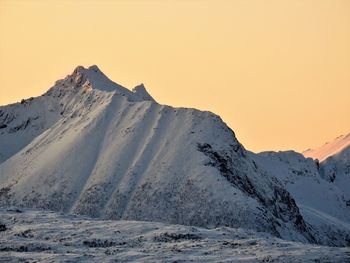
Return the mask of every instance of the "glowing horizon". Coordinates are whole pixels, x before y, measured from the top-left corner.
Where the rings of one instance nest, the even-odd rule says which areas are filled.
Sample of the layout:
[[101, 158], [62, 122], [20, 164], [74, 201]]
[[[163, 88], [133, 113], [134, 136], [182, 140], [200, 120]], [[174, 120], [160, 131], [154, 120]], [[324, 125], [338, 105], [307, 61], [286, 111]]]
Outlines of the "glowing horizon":
[[57, 1], [14, 1], [0, 0], [0, 105], [17, 102], [24, 98], [40, 95], [49, 89], [55, 81], [71, 73], [76, 66], [81, 65], [86, 67], [95, 64], [112, 80], [130, 89], [142, 82], [158, 103], [209, 110], [219, 115], [235, 132], [239, 140], [247, 149], [255, 151], [293, 149], [299, 151], [317, 147], [337, 136], [350, 132], [350, 1], [340, 0], [301, 1], [283, 0], [261, 1], [257, 0], [217, 1]]

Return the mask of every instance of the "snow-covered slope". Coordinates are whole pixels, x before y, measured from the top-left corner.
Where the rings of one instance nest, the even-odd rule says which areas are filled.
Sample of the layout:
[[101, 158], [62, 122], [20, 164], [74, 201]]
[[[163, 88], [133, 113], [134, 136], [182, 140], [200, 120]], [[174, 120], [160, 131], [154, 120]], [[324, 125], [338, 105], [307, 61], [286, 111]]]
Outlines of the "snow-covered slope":
[[[343, 135], [338, 137], [333, 141], [328, 143], [316, 150], [303, 152], [304, 156], [309, 156], [315, 159], [320, 160], [320, 174], [322, 178], [336, 186], [343, 191], [348, 193], [350, 196], [350, 133], [344, 137]], [[346, 201], [348, 207], [350, 207], [350, 198], [347, 198]]]
[[322, 168], [323, 164], [313, 160], [293, 151], [285, 152], [263, 152], [259, 154], [250, 154], [256, 163], [278, 179], [292, 195], [296, 202], [305, 220], [312, 226], [316, 233], [318, 239], [323, 239], [334, 240], [329, 244], [336, 245], [338, 244], [349, 245], [350, 237], [350, 209], [349, 205], [350, 199], [350, 184], [343, 188], [333, 182], [326, 180], [322, 172]]
[[303, 152], [304, 157], [310, 157], [314, 159], [318, 159], [321, 162], [328, 158], [329, 157], [337, 154], [346, 149], [350, 147], [350, 133], [346, 135], [342, 135], [330, 142], [328, 142], [319, 148], [317, 149], [309, 149]]
[[[341, 151], [335, 155], [329, 157], [321, 163], [321, 173], [323, 177], [328, 181], [332, 182], [336, 186], [344, 191], [350, 191], [350, 146]], [[350, 209], [350, 198], [347, 201], [347, 205]]]
[[92, 66], [86, 69], [80, 66], [74, 70], [73, 74], [66, 77], [65, 79], [57, 81], [54, 86], [46, 93], [40, 97], [23, 100], [19, 103], [4, 106], [0, 106], [0, 163], [7, 159], [22, 149], [36, 137], [52, 126], [52, 125], [66, 117], [73, 117], [88, 112], [95, 103], [108, 104], [109, 97], [113, 94], [128, 98], [129, 101], [140, 101], [153, 100], [142, 85], [135, 87], [133, 92], [111, 81], [99, 70], [97, 66]]
[[263, 233], [257, 233], [249, 230], [221, 227], [214, 229], [205, 229], [196, 227], [137, 221], [101, 221], [88, 218], [66, 216], [50, 212], [15, 209], [11, 211], [0, 210], [0, 262], [7, 262], [350, 262], [350, 248], [340, 248], [319, 246], [282, 240]]
[[59, 211], [89, 215], [100, 218], [157, 221], [209, 227], [222, 226], [240, 227], [268, 232], [287, 239], [314, 242], [318, 242], [309, 226], [305, 222], [293, 198], [276, 178], [258, 167], [224, 122], [213, 113], [183, 108], [174, 108], [156, 103], [143, 86], [138, 86], [132, 91], [110, 81], [95, 65], [87, 69], [79, 66], [72, 74], [59, 81], [44, 95], [25, 102], [1, 107], [1, 117], [0, 152], [2, 156], [0, 167], [0, 204], [53, 209]]

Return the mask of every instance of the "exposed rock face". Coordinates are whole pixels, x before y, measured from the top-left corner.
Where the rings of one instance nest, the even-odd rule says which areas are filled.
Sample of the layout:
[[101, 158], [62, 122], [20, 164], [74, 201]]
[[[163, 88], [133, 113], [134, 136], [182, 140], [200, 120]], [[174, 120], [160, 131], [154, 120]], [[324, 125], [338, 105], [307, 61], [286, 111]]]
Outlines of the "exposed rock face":
[[[45, 95], [23, 103], [0, 107], [0, 125], [7, 127], [0, 129], [0, 204], [42, 208], [71, 213], [85, 214], [100, 218], [156, 221], [209, 227], [226, 226], [247, 228], [271, 233], [282, 238], [307, 242], [328, 242], [327, 238], [321, 240], [316, 238], [314, 231], [305, 221], [294, 199], [279, 180], [261, 164], [257, 163], [237, 140], [232, 130], [215, 114], [186, 108], [174, 108], [156, 103], [142, 85], [131, 91], [109, 80], [95, 65], [87, 69], [79, 66], [72, 74], [58, 81]], [[15, 147], [7, 148], [15, 142]]]
[[[309, 226], [305, 223], [293, 198], [274, 177], [269, 177], [264, 171], [259, 169], [255, 162], [253, 160], [254, 170], [257, 174], [263, 175], [268, 183], [263, 187], [257, 183], [260, 180], [251, 176], [251, 174], [247, 173], [244, 165], [235, 163], [238, 159], [233, 159], [229, 156], [221, 155], [213, 150], [210, 144], [198, 145], [198, 149], [207, 155], [212, 160], [205, 164], [218, 168], [222, 176], [224, 176], [232, 185], [256, 200], [265, 207], [279, 220], [286, 223], [293, 222], [302, 233], [311, 233]], [[248, 158], [243, 148], [238, 145], [233, 147], [233, 151], [243, 158]], [[313, 236], [309, 234], [308, 239], [313, 242], [316, 242]], [[276, 226], [280, 225], [279, 221], [274, 222]]]

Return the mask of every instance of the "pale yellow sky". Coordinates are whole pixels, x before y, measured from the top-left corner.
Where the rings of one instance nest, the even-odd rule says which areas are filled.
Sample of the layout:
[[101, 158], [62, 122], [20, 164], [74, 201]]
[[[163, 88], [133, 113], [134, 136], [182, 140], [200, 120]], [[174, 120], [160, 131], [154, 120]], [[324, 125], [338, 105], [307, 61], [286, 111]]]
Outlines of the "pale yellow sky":
[[198, 108], [218, 113], [235, 132], [238, 138], [247, 148], [254, 151], [294, 149], [300, 151], [310, 147], [316, 147], [328, 140], [350, 131], [350, 0], [277, 0], [147, 1], [83, 1], [51, 0], [35, 1], [0, 0], [0, 105], [16, 102], [23, 98], [40, 95], [53, 85], [56, 80], [70, 73], [78, 65], [97, 64], [103, 72], [113, 80], [129, 88], [142, 82], [158, 103]]

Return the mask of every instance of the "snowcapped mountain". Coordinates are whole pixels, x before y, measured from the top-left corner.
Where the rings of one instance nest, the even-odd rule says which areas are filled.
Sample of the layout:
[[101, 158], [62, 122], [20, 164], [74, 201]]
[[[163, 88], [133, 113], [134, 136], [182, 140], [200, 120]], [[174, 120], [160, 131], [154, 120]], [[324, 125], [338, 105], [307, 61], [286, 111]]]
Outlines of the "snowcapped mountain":
[[[314, 150], [309, 150], [303, 153], [305, 157], [312, 157], [313, 159], [317, 159], [321, 161], [320, 168], [320, 173], [322, 178], [336, 186], [343, 191], [349, 193], [350, 191], [350, 133], [347, 135], [343, 135], [338, 137], [334, 140], [327, 143], [318, 149]], [[350, 200], [348, 197], [347, 202], [347, 206], [350, 207]]]
[[[332, 183], [345, 192], [350, 192], [350, 143], [348, 146], [344, 147], [335, 154], [330, 156], [321, 163], [321, 174], [324, 179]], [[349, 210], [350, 208], [350, 198], [348, 198], [346, 203]], [[344, 141], [346, 140], [350, 141], [350, 134], [344, 137]]]
[[[158, 104], [141, 84], [131, 91], [111, 81], [95, 66], [84, 68], [80, 66], [63, 80], [58, 80], [51, 89], [40, 97], [24, 100], [20, 103], [0, 107], [0, 205], [30, 207], [87, 215], [104, 219], [119, 219], [152, 221], [209, 227], [223, 226], [238, 227], [270, 233], [281, 238], [298, 241], [336, 245], [347, 245], [350, 239], [346, 227], [341, 228], [342, 234], [337, 235], [339, 229], [332, 226], [336, 219], [348, 226], [350, 213], [340, 211], [345, 208], [344, 203], [335, 201], [348, 193], [339, 187], [329, 190], [330, 200], [319, 195], [314, 197], [293, 188], [293, 182], [304, 187], [303, 181], [294, 179], [305, 176], [308, 185], [313, 186], [320, 180], [324, 181], [315, 187], [319, 191], [330, 188], [330, 183], [319, 174], [317, 164], [300, 156], [279, 159], [272, 154], [268, 156], [249, 153], [237, 140], [233, 131], [215, 114], [188, 108], [176, 108]], [[315, 213], [304, 212], [316, 210], [332, 217], [325, 225], [331, 230], [320, 230], [315, 218]], [[305, 166], [310, 172], [304, 173]], [[324, 208], [334, 204], [334, 208]], [[322, 207], [324, 201], [330, 202]]]
[[319, 148], [317, 149], [309, 149], [303, 152], [304, 157], [310, 157], [314, 159], [318, 159], [321, 162], [331, 156], [336, 155], [347, 148], [350, 147], [350, 133], [346, 135], [342, 135], [330, 142], [328, 142]]
[[108, 103], [109, 95], [108, 91], [116, 94], [120, 96], [127, 96], [129, 101], [144, 101], [148, 100], [153, 101], [152, 97], [147, 93], [142, 84], [131, 91], [111, 81], [99, 70], [97, 66], [92, 66], [87, 69], [80, 66], [74, 70], [72, 75], [68, 76], [63, 80], [57, 81], [54, 87], [40, 97], [27, 99], [15, 104], [0, 107], [0, 133], [1, 137], [0, 146], [0, 163], [12, 156], [33, 140], [34, 138], [42, 133], [60, 120], [64, 119], [70, 113], [72, 118], [74, 114], [81, 114], [88, 111], [92, 106], [97, 101], [103, 104]]
[[[263, 152], [259, 154], [255, 154], [251, 153], [251, 157], [267, 171], [278, 179], [292, 195], [296, 202], [304, 219], [311, 224], [319, 239], [325, 237], [330, 240], [334, 239], [343, 239], [344, 243], [348, 245], [350, 240], [350, 134], [339, 136], [334, 140], [325, 144], [319, 148], [314, 150], [308, 150], [300, 154], [292, 151], [278, 152]], [[336, 245], [338, 241], [332, 243]]]
[[350, 238], [350, 181], [346, 182], [342, 181], [342, 186], [333, 181], [327, 180], [324, 174], [324, 168], [326, 165], [305, 157], [301, 154], [291, 151], [284, 152], [263, 152], [259, 154], [251, 154], [251, 157], [270, 174], [276, 177], [285, 187], [290, 192], [297, 204], [303, 217], [312, 227], [318, 240], [323, 240], [331, 245], [337, 245], [341, 244], [348, 245]]

